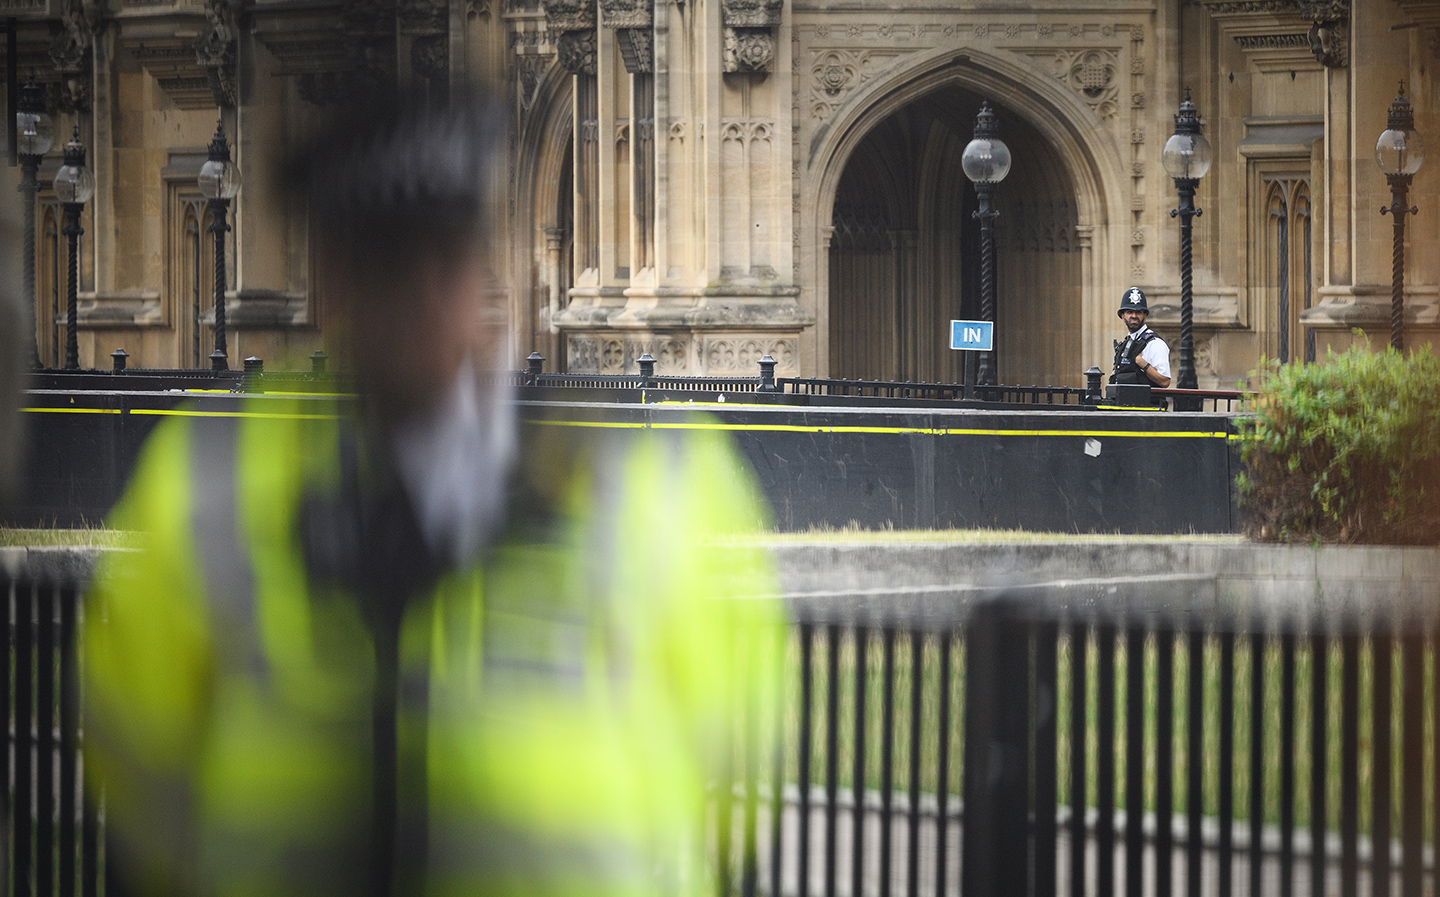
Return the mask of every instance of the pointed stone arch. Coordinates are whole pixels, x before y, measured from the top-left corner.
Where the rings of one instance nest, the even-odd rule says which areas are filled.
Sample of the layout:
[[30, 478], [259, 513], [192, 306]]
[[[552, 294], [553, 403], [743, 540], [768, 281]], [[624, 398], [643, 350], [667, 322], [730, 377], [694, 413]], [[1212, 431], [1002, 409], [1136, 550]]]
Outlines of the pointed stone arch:
[[563, 303], [570, 284], [568, 211], [573, 205], [571, 170], [573, 126], [573, 76], [557, 64], [550, 64], [540, 76], [527, 105], [522, 102], [514, 149], [513, 208], [510, 215], [512, 255], [509, 262], [512, 288], [513, 354], [517, 360], [536, 350], [547, 358], [546, 370], [561, 370], [564, 365], [564, 346], [548, 324], [553, 301]]
[[1112, 299], [1129, 279], [1123, 211], [1128, 205], [1129, 173], [1117, 138], [1088, 105], [1063, 85], [1036, 72], [1032, 65], [1003, 51], [944, 49], [918, 55], [875, 77], [852, 94], [802, 149], [800, 232], [802, 281], [813, 286], [803, 302], [818, 320], [801, 352], [821, 373], [830, 371], [828, 256], [836, 198], [846, 166], [869, 133], [896, 112], [931, 93], [953, 86], [988, 98], [1020, 116], [1053, 150], [1074, 195], [1075, 237], [1080, 257], [1079, 356], [1088, 364], [1104, 364], [1113, 328]]

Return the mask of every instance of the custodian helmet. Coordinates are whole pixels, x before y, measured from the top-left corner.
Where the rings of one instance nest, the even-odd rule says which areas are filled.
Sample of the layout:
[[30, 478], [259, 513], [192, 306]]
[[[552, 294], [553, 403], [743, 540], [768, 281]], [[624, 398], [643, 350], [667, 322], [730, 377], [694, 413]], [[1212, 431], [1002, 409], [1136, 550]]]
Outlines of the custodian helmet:
[[1127, 311], [1139, 311], [1148, 314], [1149, 310], [1145, 293], [1137, 287], [1131, 286], [1122, 296], [1121, 304], [1117, 311], [1117, 317]]

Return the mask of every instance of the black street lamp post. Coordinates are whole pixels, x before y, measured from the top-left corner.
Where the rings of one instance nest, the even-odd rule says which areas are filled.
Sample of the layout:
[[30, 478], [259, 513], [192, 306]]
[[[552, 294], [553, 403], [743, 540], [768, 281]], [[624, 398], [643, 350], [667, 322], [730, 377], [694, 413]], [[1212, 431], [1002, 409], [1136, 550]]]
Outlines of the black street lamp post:
[[[1162, 152], [1162, 164], [1173, 179], [1179, 195], [1179, 208], [1171, 211], [1171, 217], [1180, 217], [1181, 329], [1179, 368], [1176, 386], [1182, 389], [1198, 389], [1198, 380], [1195, 367], [1193, 330], [1192, 220], [1204, 212], [1194, 206], [1194, 196], [1200, 179], [1209, 169], [1212, 159], [1211, 147], [1200, 131], [1199, 115], [1186, 87], [1186, 96], [1174, 118], [1175, 132], [1167, 141]], [[1176, 410], [1199, 410], [1198, 400], [1177, 400]]]
[[[36, 83], [33, 71], [26, 83], [21, 87], [16, 114], [17, 149], [22, 175], [19, 189], [22, 193], [24, 206], [23, 259], [24, 293], [27, 305], [33, 315], [35, 299], [35, 209], [38, 184], [37, 172], [43, 156], [53, 146], [53, 123], [45, 108], [44, 89]], [[41, 367], [37, 337], [38, 321], [32, 320], [30, 332], [31, 365], [36, 368]]]
[[1422, 165], [1424, 156], [1423, 142], [1414, 129], [1413, 111], [1401, 81], [1397, 96], [1390, 107], [1386, 129], [1377, 141], [1375, 154], [1378, 165], [1386, 175], [1392, 194], [1392, 205], [1380, 209], [1381, 214], [1390, 213], [1393, 218], [1392, 280], [1390, 347], [1403, 352], [1404, 303], [1404, 250], [1405, 216], [1416, 214], [1419, 209], [1408, 205], [1408, 190], [1413, 176]]
[[[998, 119], [986, 100], [977, 115], [973, 138], [962, 153], [962, 168], [967, 178], [975, 185], [979, 208], [972, 214], [981, 222], [980, 284], [981, 288], [981, 319], [992, 324], [992, 342], [994, 337], [996, 295], [993, 223], [1000, 213], [993, 206], [993, 196], [996, 185], [1005, 178], [1011, 166], [1011, 155], [1007, 145], [998, 136]], [[997, 385], [997, 372], [994, 349], [980, 353], [977, 377], [978, 385], [982, 387]]]
[[63, 207], [64, 217], [62, 232], [68, 239], [68, 288], [65, 369], [79, 368], [77, 320], [78, 270], [78, 238], [84, 232], [80, 222], [81, 210], [94, 193], [94, 180], [92, 172], [85, 166], [85, 150], [79, 139], [79, 130], [77, 125], [71, 139], [65, 146], [63, 164], [56, 174], [53, 183], [54, 190]]
[[228, 369], [228, 357], [226, 349], [225, 294], [226, 277], [225, 258], [225, 233], [230, 229], [227, 220], [229, 202], [237, 195], [240, 185], [240, 175], [237, 167], [230, 159], [230, 152], [221, 121], [217, 123], [217, 130], [209, 146], [208, 160], [202, 167], [198, 180], [199, 190], [208, 201], [212, 219], [211, 230], [215, 240], [214, 327], [214, 350], [210, 356], [213, 371]]

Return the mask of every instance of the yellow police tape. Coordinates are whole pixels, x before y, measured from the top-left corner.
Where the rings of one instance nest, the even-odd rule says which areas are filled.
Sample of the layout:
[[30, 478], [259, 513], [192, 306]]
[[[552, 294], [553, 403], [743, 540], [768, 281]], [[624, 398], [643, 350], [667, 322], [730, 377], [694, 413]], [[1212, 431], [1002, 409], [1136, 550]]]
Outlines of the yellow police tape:
[[[813, 433], [840, 434], [1028, 436], [1073, 436], [1123, 438], [1187, 438], [1239, 440], [1245, 438], [1221, 431], [1152, 431], [914, 427], [766, 424], [711, 422], [665, 422], [556, 421], [540, 419], [526, 421], [538, 425], [589, 428], [695, 430]], [[128, 414], [160, 416], [320, 420], [335, 419], [337, 415], [227, 411], [200, 411], [177, 409], [130, 409]], [[102, 409], [25, 407], [23, 411], [32, 413], [122, 414], [122, 409]], [[726, 408], [740, 408], [745, 406], [726, 404]]]

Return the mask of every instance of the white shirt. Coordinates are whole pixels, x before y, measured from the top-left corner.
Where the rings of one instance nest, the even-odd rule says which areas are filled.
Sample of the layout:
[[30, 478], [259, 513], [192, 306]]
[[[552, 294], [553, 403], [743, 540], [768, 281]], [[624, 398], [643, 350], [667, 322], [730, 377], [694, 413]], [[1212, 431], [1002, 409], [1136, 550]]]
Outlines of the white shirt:
[[[1156, 334], [1139, 354], [1149, 365], [1153, 365], [1158, 373], [1166, 377], [1170, 377], [1169, 349], [1165, 341]], [[1147, 332], [1155, 333], [1143, 325], [1141, 329], [1130, 335], [1126, 340], [1132, 340]]]
[[423, 536], [436, 558], [460, 568], [476, 560], [503, 519], [509, 468], [517, 447], [515, 411], [510, 388], [486, 380], [468, 355], [444, 396], [433, 408], [400, 426], [392, 436], [398, 472], [410, 498]]

